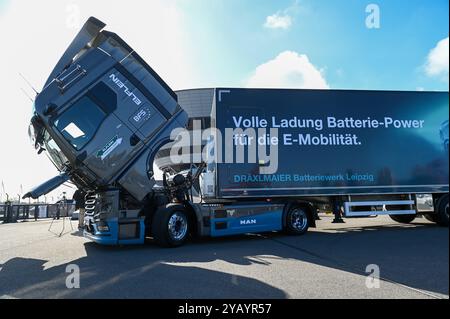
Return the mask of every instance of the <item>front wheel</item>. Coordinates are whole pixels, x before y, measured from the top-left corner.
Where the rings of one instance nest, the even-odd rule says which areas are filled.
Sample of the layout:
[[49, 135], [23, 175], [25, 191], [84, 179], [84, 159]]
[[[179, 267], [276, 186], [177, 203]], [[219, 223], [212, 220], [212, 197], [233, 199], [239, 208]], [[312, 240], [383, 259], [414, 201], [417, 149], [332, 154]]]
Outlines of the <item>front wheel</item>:
[[292, 235], [303, 235], [308, 231], [310, 223], [309, 217], [307, 212], [305, 208], [301, 207], [292, 207], [286, 215], [286, 226], [285, 230], [287, 234]]
[[158, 209], [154, 216], [152, 223], [152, 235], [158, 245], [165, 247], [179, 247], [185, 243], [189, 235], [189, 219], [183, 206], [170, 206]]

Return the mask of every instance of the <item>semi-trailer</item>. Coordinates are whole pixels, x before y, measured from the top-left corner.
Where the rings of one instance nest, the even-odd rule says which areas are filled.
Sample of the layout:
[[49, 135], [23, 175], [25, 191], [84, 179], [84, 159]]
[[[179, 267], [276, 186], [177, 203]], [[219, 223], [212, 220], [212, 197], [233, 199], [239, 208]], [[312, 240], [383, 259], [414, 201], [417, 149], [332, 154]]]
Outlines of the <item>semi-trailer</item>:
[[[218, 88], [214, 89], [206, 128], [189, 115], [178, 102], [178, 96], [140, 56], [119, 35], [103, 30], [106, 24], [94, 18], [90, 18], [58, 62], [35, 101], [29, 132], [34, 145], [39, 153], [45, 152], [60, 172], [58, 176], [33, 189], [23, 197], [37, 198], [69, 181], [87, 192], [84, 236], [98, 243], [108, 245], [143, 244], [146, 237], [152, 237], [161, 245], [171, 247], [181, 246], [190, 236], [223, 236], [271, 231], [284, 231], [291, 235], [302, 235], [315, 225], [318, 209], [331, 209], [345, 217], [389, 215], [397, 222], [410, 223], [420, 214], [441, 225], [448, 226], [449, 157], [448, 152], [448, 92], [359, 91], [353, 90], [297, 90]], [[432, 196], [432, 211], [418, 211], [417, 199], [425, 194]], [[156, 183], [157, 169], [162, 171], [162, 183]]]

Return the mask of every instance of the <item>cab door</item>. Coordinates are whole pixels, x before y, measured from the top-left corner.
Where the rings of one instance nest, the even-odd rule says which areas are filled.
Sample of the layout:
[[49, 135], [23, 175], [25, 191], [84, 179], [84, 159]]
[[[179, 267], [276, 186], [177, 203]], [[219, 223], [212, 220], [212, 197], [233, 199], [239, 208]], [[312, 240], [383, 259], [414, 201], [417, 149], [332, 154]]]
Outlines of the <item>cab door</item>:
[[[119, 107], [113, 112], [133, 133], [134, 142], [141, 141], [145, 141], [153, 136], [172, 116], [167, 110], [153, 94], [154, 92], [148, 91], [148, 88], [143, 88], [147, 93], [146, 95], [134, 85], [127, 77], [128, 74], [123, 74], [126, 70], [120, 71], [116, 69], [112, 69], [112, 71], [106, 74], [103, 80], [111, 89], [115, 91], [118, 97]], [[129, 76], [134, 77], [134, 75], [129, 74]]]

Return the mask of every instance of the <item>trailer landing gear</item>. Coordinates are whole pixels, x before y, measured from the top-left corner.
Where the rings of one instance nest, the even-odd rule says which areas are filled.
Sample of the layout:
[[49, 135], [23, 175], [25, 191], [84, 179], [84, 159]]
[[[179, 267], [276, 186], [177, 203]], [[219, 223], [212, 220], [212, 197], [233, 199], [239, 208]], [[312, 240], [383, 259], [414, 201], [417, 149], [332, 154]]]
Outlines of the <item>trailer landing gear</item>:
[[345, 224], [345, 222], [340, 215], [341, 214], [337, 215], [335, 213], [335, 217], [333, 221], [331, 222], [334, 224]]
[[345, 222], [342, 217], [341, 208], [338, 201], [335, 198], [333, 201], [333, 213], [335, 217], [333, 221], [331, 222], [334, 224], [344, 224]]

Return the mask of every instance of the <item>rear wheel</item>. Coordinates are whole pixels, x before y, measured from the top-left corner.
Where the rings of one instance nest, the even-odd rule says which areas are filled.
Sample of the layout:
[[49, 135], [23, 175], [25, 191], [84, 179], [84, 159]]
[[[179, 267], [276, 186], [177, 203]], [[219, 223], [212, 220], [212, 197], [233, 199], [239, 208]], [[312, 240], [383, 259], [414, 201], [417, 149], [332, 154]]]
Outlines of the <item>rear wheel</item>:
[[447, 194], [442, 196], [437, 200], [437, 202], [435, 207], [436, 215], [436, 220], [438, 224], [442, 226], [447, 227], [449, 226], [449, 195]]
[[158, 245], [165, 247], [179, 247], [185, 243], [189, 235], [190, 228], [188, 216], [183, 206], [171, 206], [158, 209], [154, 216], [152, 224], [152, 235]]
[[309, 230], [310, 222], [307, 210], [303, 207], [297, 206], [290, 209], [286, 216], [286, 226], [285, 230], [287, 234], [292, 235], [302, 235], [304, 234]]

